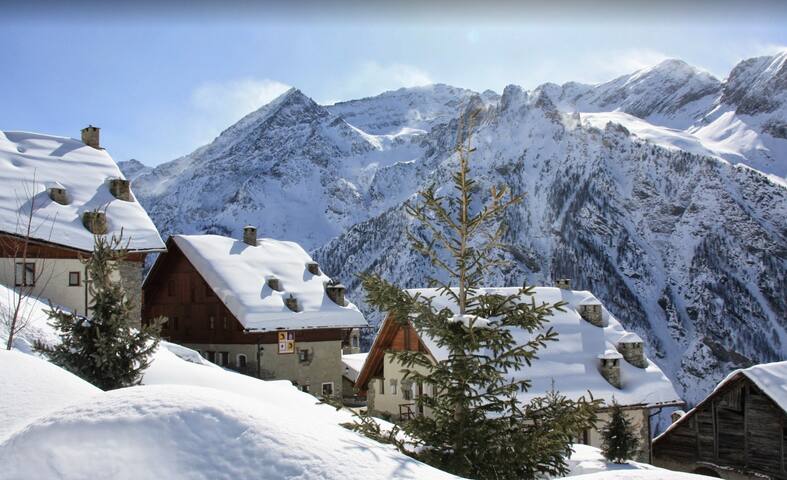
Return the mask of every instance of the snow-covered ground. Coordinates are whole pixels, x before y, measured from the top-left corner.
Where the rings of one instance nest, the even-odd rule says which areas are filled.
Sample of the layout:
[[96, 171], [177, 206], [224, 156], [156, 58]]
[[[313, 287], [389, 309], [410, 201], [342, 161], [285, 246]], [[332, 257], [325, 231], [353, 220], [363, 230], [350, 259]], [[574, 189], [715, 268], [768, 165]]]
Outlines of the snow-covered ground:
[[[203, 359], [196, 351], [162, 341], [139, 386], [104, 392], [37, 356], [28, 346], [34, 339], [51, 341], [57, 337], [47, 324], [44, 303], [33, 303], [33, 320], [15, 344], [23, 350], [0, 351], [0, 479], [166, 478], [171, 479], [261, 478], [266, 479], [361, 479], [406, 478], [430, 479], [457, 478], [403, 455], [390, 445], [381, 445], [340, 425], [353, 420], [351, 412], [320, 404], [315, 397], [300, 391], [285, 381], [264, 381], [225, 370]], [[633, 463], [621, 466], [606, 464], [597, 448], [577, 445], [570, 461], [572, 475], [615, 470], [614, 478], [684, 478], [654, 467]], [[654, 470], [662, 476], [637, 477], [629, 476], [643, 469]]]

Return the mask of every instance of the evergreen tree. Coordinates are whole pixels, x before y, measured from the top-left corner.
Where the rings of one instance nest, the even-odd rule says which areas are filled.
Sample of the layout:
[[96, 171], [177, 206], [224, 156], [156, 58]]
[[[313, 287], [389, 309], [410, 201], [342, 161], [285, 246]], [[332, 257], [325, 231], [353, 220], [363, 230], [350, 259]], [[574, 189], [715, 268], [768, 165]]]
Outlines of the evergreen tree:
[[606, 459], [615, 463], [625, 463], [627, 460], [632, 459], [637, 452], [639, 442], [630, 420], [626, 416], [621, 406], [613, 399], [611, 410], [611, 417], [609, 421], [602, 430], [603, 443], [602, 448], [603, 453]]
[[[458, 170], [452, 175], [454, 191], [445, 193], [433, 186], [420, 193], [420, 201], [406, 204], [407, 212], [417, 220], [421, 229], [407, 232], [413, 247], [430, 261], [442, 275], [429, 279], [429, 284], [453, 302], [453, 309], [435, 307], [429, 298], [413, 296], [375, 275], [361, 274], [368, 304], [392, 315], [404, 324], [410, 321], [420, 335], [430, 337], [449, 355], [435, 363], [419, 352], [395, 352], [395, 359], [402, 364], [406, 380], [433, 387], [434, 395], [422, 395], [416, 398], [417, 405], [430, 412], [428, 416], [418, 416], [402, 427], [415, 444], [399, 449], [440, 469], [469, 478], [533, 478], [540, 474], [562, 475], [568, 471], [566, 461], [573, 439], [594, 423], [597, 403], [591, 399], [570, 400], [555, 391], [526, 403], [520, 401], [517, 395], [528, 390], [530, 383], [527, 379], [512, 379], [506, 372], [519, 371], [525, 373], [539, 349], [558, 339], [556, 333], [543, 327], [555, 310], [562, 310], [563, 304], [536, 304], [532, 287], [525, 286], [509, 296], [484, 294], [479, 290], [486, 275], [504, 263], [499, 256], [505, 229], [502, 219], [507, 208], [522, 200], [510, 195], [506, 187], [492, 188], [486, 202], [478, 202], [478, 184], [470, 178], [469, 155], [473, 150], [470, 137], [462, 132], [473, 130], [471, 125], [460, 125], [457, 149]], [[514, 338], [514, 331], [530, 332], [530, 339], [523, 344]], [[355, 428], [375, 436], [368, 422], [359, 422]]]
[[138, 384], [142, 373], [149, 364], [149, 357], [158, 345], [158, 333], [155, 327], [144, 327], [140, 330], [131, 327], [131, 316], [132, 306], [121, 282], [114, 279], [118, 264], [127, 256], [119, 238], [107, 239], [103, 236], [95, 236], [94, 252], [85, 261], [89, 282], [89, 288], [93, 301], [90, 306], [90, 318], [54, 308], [48, 312], [53, 325], [60, 331], [61, 343], [53, 347], [39, 348], [56, 364], [104, 390], [110, 390]]

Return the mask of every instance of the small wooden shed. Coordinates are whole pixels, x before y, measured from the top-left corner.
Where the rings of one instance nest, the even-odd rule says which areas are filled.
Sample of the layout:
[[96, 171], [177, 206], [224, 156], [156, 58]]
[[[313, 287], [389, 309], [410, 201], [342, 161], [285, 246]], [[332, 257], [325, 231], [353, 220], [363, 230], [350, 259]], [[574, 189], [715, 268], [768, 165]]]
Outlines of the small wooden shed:
[[677, 415], [673, 424], [652, 442], [653, 465], [676, 470], [698, 473], [728, 479], [787, 479], [787, 371], [787, 361], [759, 365], [733, 372], [704, 400], [685, 415]]

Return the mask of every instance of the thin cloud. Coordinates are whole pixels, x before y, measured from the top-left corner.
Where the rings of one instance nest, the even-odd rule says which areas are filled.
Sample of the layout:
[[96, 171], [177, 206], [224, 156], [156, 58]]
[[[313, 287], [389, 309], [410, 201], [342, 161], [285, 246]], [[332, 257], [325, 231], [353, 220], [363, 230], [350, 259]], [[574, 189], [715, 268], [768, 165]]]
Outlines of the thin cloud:
[[224, 82], [216, 82], [204, 83], [193, 90], [191, 97], [192, 103], [197, 109], [223, 118], [238, 119], [248, 113], [261, 107], [288, 90], [290, 86], [272, 79], [260, 79], [247, 78], [231, 80]]
[[345, 100], [375, 95], [388, 90], [393, 90], [404, 87], [411, 87], [427, 85], [435, 83], [431, 75], [423, 69], [412, 65], [399, 63], [383, 64], [373, 61], [362, 63], [359, 68], [353, 70], [350, 75], [343, 83], [341, 98]]
[[242, 78], [229, 80], [224, 82], [206, 82], [196, 87], [192, 92], [190, 97], [192, 113], [189, 117], [191, 137], [195, 145], [203, 144], [209, 142], [225, 129], [247, 114], [260, 108], [288, 90], [290, 86], [278, 81], [269, 79]]

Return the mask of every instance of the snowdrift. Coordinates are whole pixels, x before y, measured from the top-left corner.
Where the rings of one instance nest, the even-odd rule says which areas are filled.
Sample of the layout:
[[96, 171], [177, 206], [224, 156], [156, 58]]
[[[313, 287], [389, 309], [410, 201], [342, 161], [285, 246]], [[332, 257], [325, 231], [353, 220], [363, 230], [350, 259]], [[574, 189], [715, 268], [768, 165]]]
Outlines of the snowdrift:
[[280, 479], [293, 478], [349, 479], [402, 478], [440, 479], [454, 477], [403, 456], [390, 447], [380, 445], [330, 422], [315, 423], [300, 409], [260, 403], [250, 398], [210, 388], [171, 385], [135, 387], [108, 392], [40, 419], [7, 440], [0, 448], [0, 462], [4, 467], [5, 478], [56, 478], [67, 479], [90, 478], [165, 478], [169, 479], [232, 478]]
[[42, 359], [16, 351], [0, 350], [0, 441], [29, 422], [41, 416], [66, 406], [80, 402], [102, 393], [99, 389], [70, 373]]

